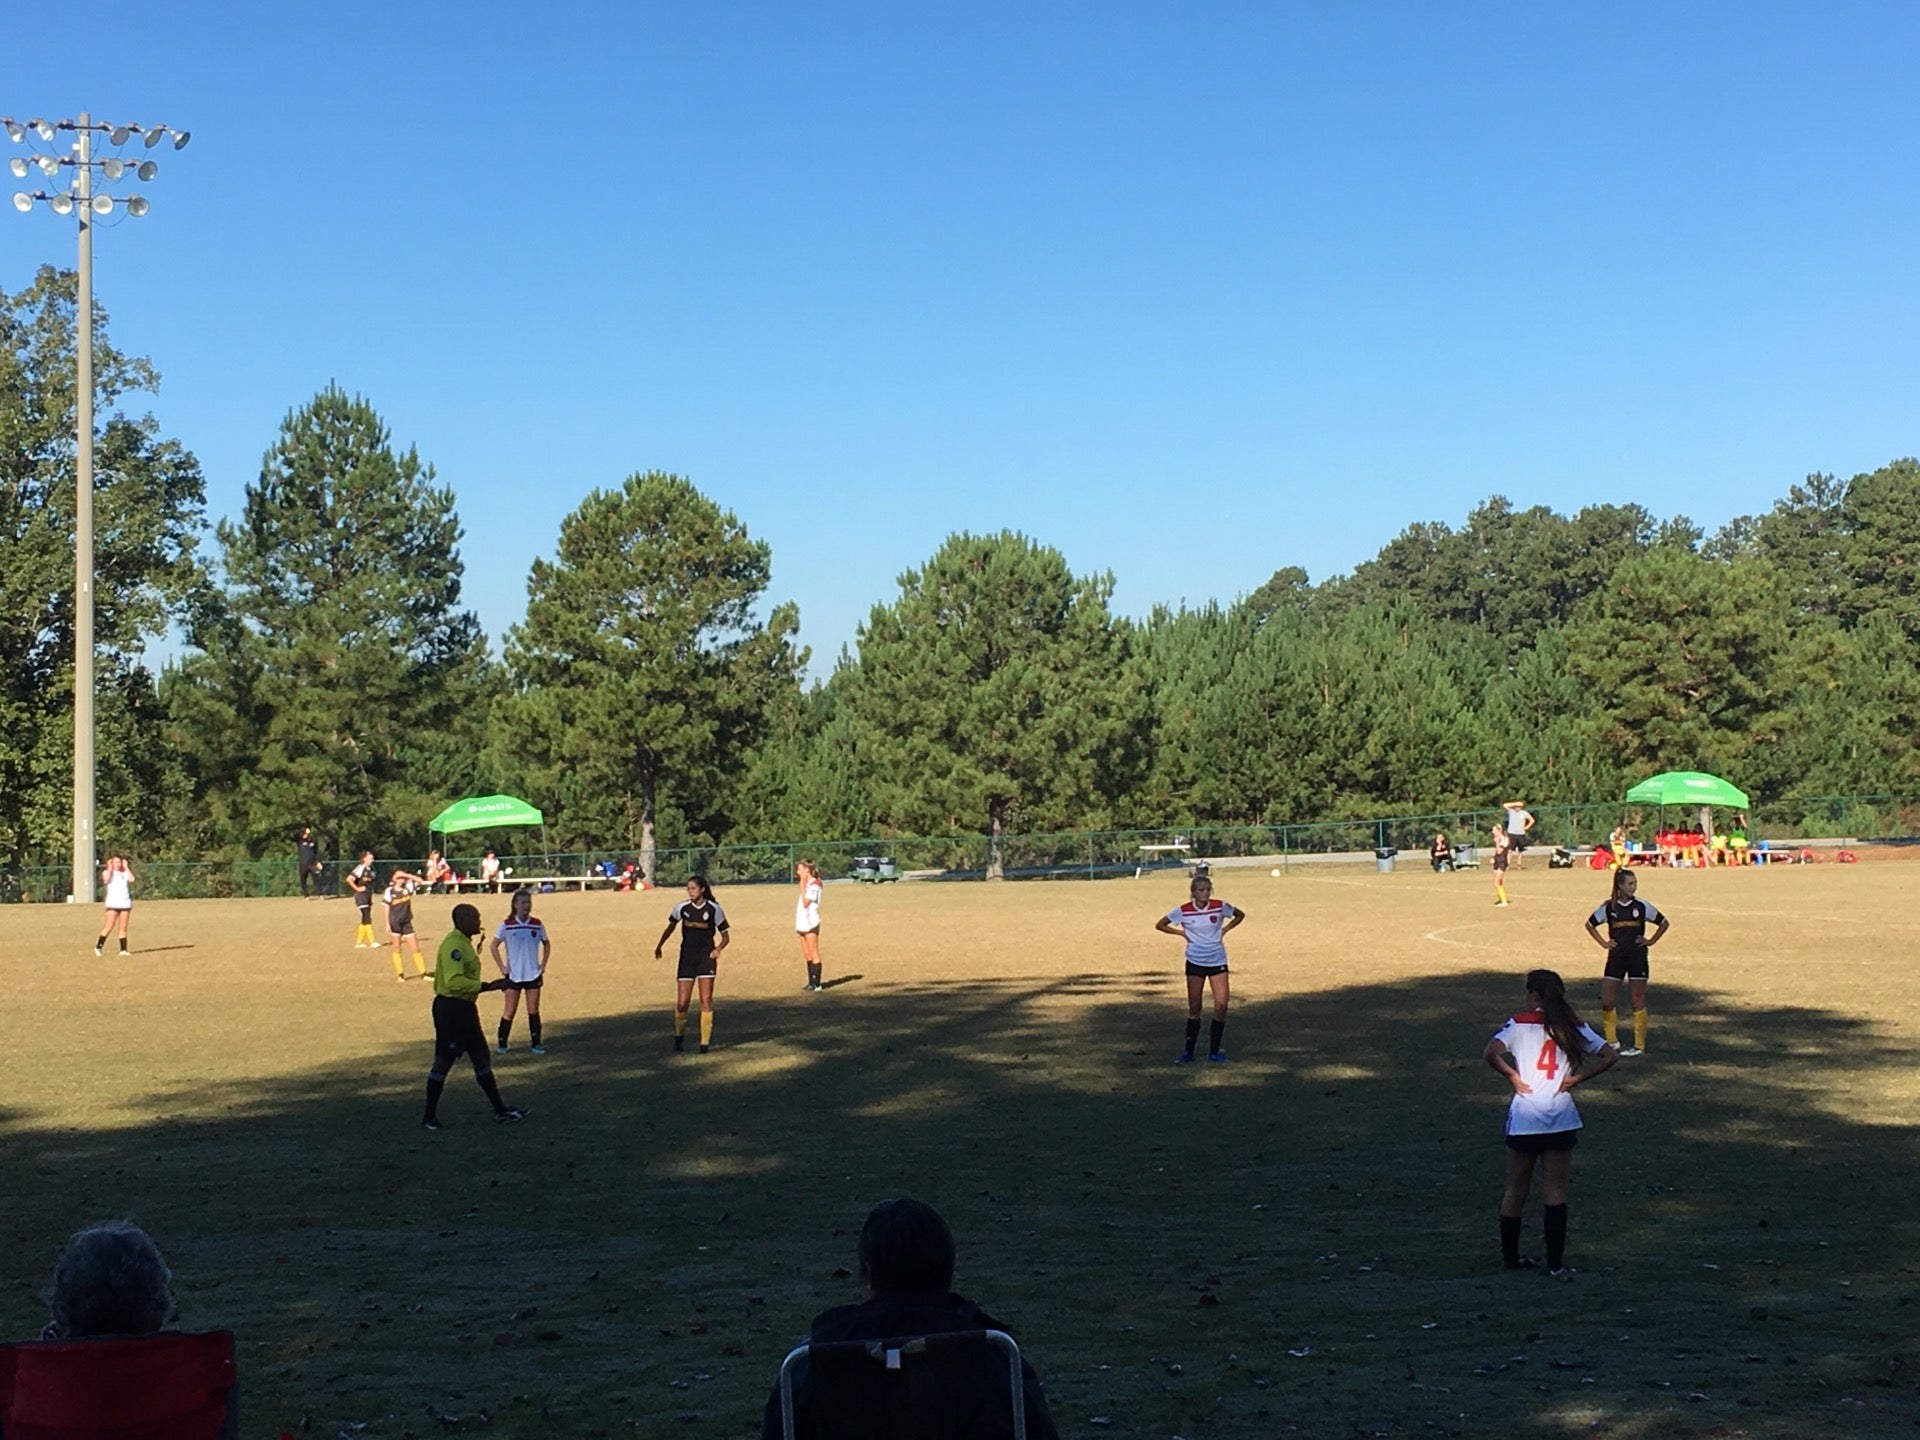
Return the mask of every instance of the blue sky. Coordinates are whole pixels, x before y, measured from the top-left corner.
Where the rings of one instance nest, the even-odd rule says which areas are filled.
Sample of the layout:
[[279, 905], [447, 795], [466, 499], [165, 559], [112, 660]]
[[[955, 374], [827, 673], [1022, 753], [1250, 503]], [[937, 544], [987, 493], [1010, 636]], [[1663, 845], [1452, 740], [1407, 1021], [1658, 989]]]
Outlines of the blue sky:
[[[119, 345], [152, 355], [166, 377], [154, 411], [204, 462], [213, 514], [233, 514], [283, 416], [331, 380], [366, 395], [459, 494], [470, 599], [494, 640], [522, 613], [527, 568], [587, 490], [654, 468], [684, 473], [773, 546], [773, 599], [797, 599], [818, 674], [878, 602], [952, 530], [1020, 529], [1063, 550], [1077, 571], [1113, 570], [1119, 610], [1234, 597], [1290, 563], [1318, 578], [1350, 568], [1415, 519], [1458, 520], [1490, 492], [1558, 508], [1629, 499], [1709, 525], [1768, 504], [1808, 471], [1864, 471], [1917, 449], [1920, 91], [1910, 83], [1920, 6], [1849, 4], [762, 4], [221, 6], [89, 6], [97, 78], [76, 89], [51, 45], [0, 63], [0, 111], [170, 123], [194, 132], [186, 152], [163, 151], [150, 217], [100, 227], [96, 283]], [[0, 286], [18, 288], [40, 262], [72, 263], [71, 225], [2, 210]]]

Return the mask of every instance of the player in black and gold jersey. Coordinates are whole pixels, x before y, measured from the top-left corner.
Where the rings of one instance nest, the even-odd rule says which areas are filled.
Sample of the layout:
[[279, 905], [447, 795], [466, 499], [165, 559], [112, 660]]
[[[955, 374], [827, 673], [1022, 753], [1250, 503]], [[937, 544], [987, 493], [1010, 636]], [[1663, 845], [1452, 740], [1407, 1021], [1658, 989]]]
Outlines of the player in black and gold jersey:
[[678, 967], [673, 1050], [683, 1052], [690, 1003], [697, 983], [700, 999], [700, 1054], [709, 1052], [713, 1023], [712, 999], [719, 955], [728, 945], [728, 922], [705, 877], [696, 875], [687, 880], [687, 899], [675, 905], [655, 950], [655, 959], [662, 958], [665, 945], [677, 926], [681, 929], [681, 950]]
[[[1666, 934], [1671, 923], [1653, 904], [1636, 898], [1637, 875], [1629, 868], [1615, 870], [1612, 897], [1595, 910], [1586, 923], [1588, 932], [1608, 953], [1600, 994], [1604, 1036], [1609, 1044], [1618, 1044], [1616, 1001], [1623, 979], [1628, 987], [1634, 1026], [1634, 1043], [1618, 1052], [1624, 1057], [1643, 1054], [1647, 1037], [1646, 993], [1649, 974], [1648, 950]], [[1656, 928], [1650, 937], [1647, 932], [1649, 924]]]

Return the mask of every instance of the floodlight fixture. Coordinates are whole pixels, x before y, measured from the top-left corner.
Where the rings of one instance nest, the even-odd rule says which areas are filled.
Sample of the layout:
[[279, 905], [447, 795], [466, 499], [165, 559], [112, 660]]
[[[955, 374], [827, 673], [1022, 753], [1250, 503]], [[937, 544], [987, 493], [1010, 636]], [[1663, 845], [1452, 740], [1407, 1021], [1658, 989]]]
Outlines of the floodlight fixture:
[[145, 216], [150, 211], [150, 205], [146, 198], [138, 195], [127, 197], [125, 208], [130, 215], [136, 218]]
[[9, 170], [17, 178], [25, 178], [29, 172], [30, 167], [25, 157], [15, 156], [9, 160]]
[[91, 207], [95, 214], [105, 215], [111, 212], [113, 205], [113, 197], [105, 193], [94, 195], [91, 200]]
[[36, 158], [36, 163], [43, 173], [49, 176], [54, 176], [58, 174], [59, 163], [57, 159], [51, 156], [41, 156]]
[[55, 134], [54, 127], [44, 119], [36, 117], [28, 121], [28, 127], [36, 132], [44, 141], [51, 141]]
[[110, 136], [111, 143], [117, 146], [125, 144], [135, 128], [125, 125], [111, 127]]
[[157, 174], [158, 168], [157, 163], [151, 160], [141, 162], [136, 168], [135, 172], [141, 181], [151, 181]]
[[148, 130], [145, 137], [144, 143], [147, 148], [154, 148], [167, 133], [166, 127], [161, 125], [155, 125]]
[[119, 180], [124, 174], [127, 168], [125, 162], [117, 157], [110, 157], [103, 161], [101, 166], [102, 172], [108, 180]]
[[191, 139], [191, 132], [185, 131], [175, 132], [173, 147], [176, 151], [184, 149]]
[[26, 132], [22, 126], [11, 118], [7, 118], [4, 123], [9, 138], [15, 143], [20, 143], [24, 141]]
[[31, 211], [34, 203], [34, 197], [26, 192], [15, 192], [13, 199], [14, 208], [24, 213]]
[[61, 193], [50, 197], [48, 201], [51, 209], [56, 213], [64, 217], [73, 213], [75, 209], [74, 199], [69, 194]]

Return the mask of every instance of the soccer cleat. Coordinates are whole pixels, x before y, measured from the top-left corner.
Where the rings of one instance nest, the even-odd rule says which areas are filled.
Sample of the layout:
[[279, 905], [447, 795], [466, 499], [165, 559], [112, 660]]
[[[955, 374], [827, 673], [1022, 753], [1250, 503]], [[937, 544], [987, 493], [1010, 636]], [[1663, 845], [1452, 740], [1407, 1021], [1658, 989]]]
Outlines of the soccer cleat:
[[439, 1131], [445, 1128], [443, 1122], [435, 1116], [429, 1116], [422, 1120], [422, 1128], [431, 1131]]
[[509, 1045], [505, 1042], [499, 1042], [496, 1046], [496, 1053], [500, 1055], [505, 1055], [509, 1053]]
[[96, 957], [104, 957], [104, 948], [103, 944], [96, 944], [93, 951]]
[[1620, 1048], [1618, 1052], [1622, 1058], [1626, 1058], [1637, 1057], [1643, 1055], [1643, 1050], [1639, 1047], [1631, 1045], [1627, 1045]]
[[1183, 1050], [1176, 1058], [1175, 1064], [1194, 1064], [1195, 1056], [1192, 1050]]
[[680, 1035], [676, 1035], [673, 1040], [673, 1044], [672, 1048], [674, 1053], [683, 1053], [685, 1048], [684, 1043], [684, 1036]]
[[1529, 1257], [1522, 1257], [1509, 1262], [1504, 1262], [1504, 1268], [1511, 1271], [1516, 1270], [1531, 1270], [1537, 1268], [1536, 1261]]
[[1548, 1271], [1549, 1277], [1563, 1282], [1572, 1280], [1577, 1272], [1571, 1267], [1563, 1265], [1561, 1267]]
[[711, 1047], [707, 1044], [701, 1044], [698, 1048], [698, 1053], [703, 1054], [709, 1053]]
[[1503, 899], [1496, 902], [1495, 908], [1509, 908], [1509, 902]]
[[503, 1124], [514, 1123], [524, 1120], [530, 1113], [529, 1109], [517, 1107], [509, 1107], [496, 1113], [495, 1118], [497, 1123]]
[[403, 974], [396, 974], [396, 983], [406, 983], [407, 977]]
[[1216, 1050], [1209, 1053], [1207, 1057], [1209, 1062], [1222, 1064], [1227, 1063], [1229, 1058], [1225, 1052]]
[[530, 1053], [534, 1055], [545, 1055], [547, 1052], [545, 1046], [536, 1044], [530, 1047]]

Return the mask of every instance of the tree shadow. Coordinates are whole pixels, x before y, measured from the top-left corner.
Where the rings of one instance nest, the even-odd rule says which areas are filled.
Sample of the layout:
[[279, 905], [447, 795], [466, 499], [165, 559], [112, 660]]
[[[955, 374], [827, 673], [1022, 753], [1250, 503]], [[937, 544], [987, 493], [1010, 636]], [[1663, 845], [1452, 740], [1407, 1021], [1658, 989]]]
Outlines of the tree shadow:
[[88, 1130], [46, 1128], [25, 1105], [3, 1112], [10, 1334], [38, 1328], [32, 1297], [66, 1231], [101, 1214], [134, 1212], [156, 1231], [179, 1274], [184, 1324], [238, 1328], [251, 1433], [366, 1425], [368, 1437], [495, 1425], [511, 1432], [749, 1434], [779, 1356], [817, 1309], [851, 1298], [854, 1236], [869, 1204], [907, 1192], [938, 1203], [961, 1239], [961, 1287], [1018, 1329], [1067, 1434], [1110, 1434], [1701, 1434], [1910, 1433], [1916, 1421], [1912, 1207], [1920, 1171], [1910, 1128], [1859, 1099], [1911, 1067], [1911, 1052], [1884, 1026], [1826, 1010], [1742, 1005], [1662, 982], [1648, 1052], [1578, 1092], [1589, 1128], [1576, 1157], [1569, 1284], [1499, 1271], [1495, 1227], [1505, 1090], [1477, 1056], [1517, 997], [1518, 975], [1502, 971], [1235, 1002], [1225, 1066], [1174, 1067], [1184, 1012], [1156, 968], [1019, 981], [915, 982], [729, 1005], [722, 995], [712, 1055], [673, 1055], [665, 1012], [549, 1021], [544, 1058], [516, 1050], [496, 1063], [508, 1101], [536, 1108], [526, 1125], [495, 1127], [465, 1066], [448, 1084], [446, 1133], [416, 1126], [429, 1039], [268, 1079], [213, 1079], [144, 1096], [139, 1124]]

